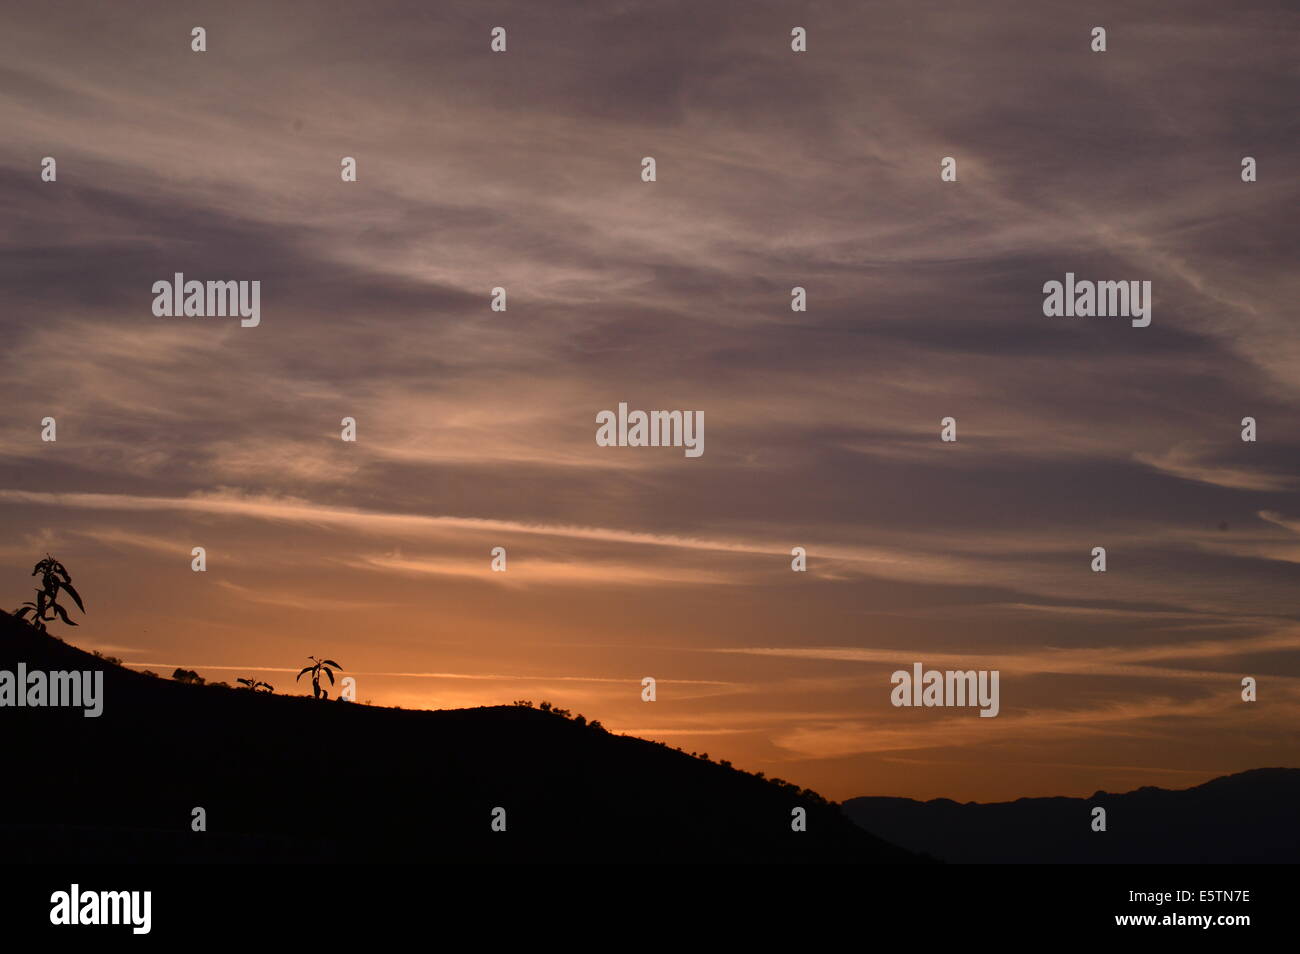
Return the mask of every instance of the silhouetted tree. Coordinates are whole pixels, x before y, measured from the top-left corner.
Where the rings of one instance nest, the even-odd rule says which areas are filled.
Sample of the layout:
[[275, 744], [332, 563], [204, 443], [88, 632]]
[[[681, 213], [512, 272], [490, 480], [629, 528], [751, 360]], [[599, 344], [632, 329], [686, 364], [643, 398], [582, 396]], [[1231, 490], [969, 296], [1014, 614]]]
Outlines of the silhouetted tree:
[[181, 683], [197, 685], [203, 685], [205, 680], [194, 671], [177, 668], [173, 673], [172, 678]]
[[237, 683], [254, 692], [262, 692], [273, 693], [274, 689], [269, 683], [252, 679], [238, 678]]
[[334, 684], [334, 670], [341, 671], [343, 667], [338, 663], [328, 659], [321, 660], [313, 656], [309, 656], [313, 661], [314, 665], [301, 670], [295, 681], [299, 680], [304, 674], [311, 673], [313, 688], [313, 696], [317, 699], [323, 699], [328, 698], [328, 692], [320, 687], [320, 676], [322, 672], [328, 677], [330, 684]]
[[71, 583], [71, 579], [64, 565], [48, 554], [46, 558], [35, 565], [31, 575], [42, 574], [42, 587], [36, 591], [38, 599], [24, 603], [15, 615], [22, 620], [30, 611], [33, 615], [32, 624], [39, 632], [47, 632], [45, 623], [59, 619], [71, 626], [78, 625], [68, 618], [66, 610], [56, 602], [60, 589], [67, 593], [81, 611], [85, 612], [81, 598]]

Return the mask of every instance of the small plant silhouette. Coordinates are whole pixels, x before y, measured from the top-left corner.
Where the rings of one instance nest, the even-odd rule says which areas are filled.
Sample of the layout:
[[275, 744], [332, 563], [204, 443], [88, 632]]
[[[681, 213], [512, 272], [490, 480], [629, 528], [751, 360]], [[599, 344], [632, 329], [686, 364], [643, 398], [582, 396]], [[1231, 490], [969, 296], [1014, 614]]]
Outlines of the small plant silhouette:
[[269, 683], [252, 679], [238, 678], [237, 681], [240, 685], [254, 692], [259, 692], [274, 693], [274, 688]]
[[312, 678], [313, 694], [316, 699], [328, 699], [328, 691], [321, 688], [320, 683], [320, 677], [322, 672], [328, 677], [330, 684], [334, 685], [334, 670], [342, 670], [343, 666], [332, 660], [326, 659], [322, 660], [314, 656], [309, 656], [313, 661], [314, 665], [302, 669], [294, 681], [300, 680], [303, 675], [310, 673]]
[[66, 610], [57, 601], [60, 589], [67, 593], [81, 611], [85, 612], [82, 600], [71, 583], [70, 575], [62, 564], [47, 553], [46, 558], [35, 565], [31, 575], [42, 574], [42, 587], [36, 591], [37, 599], [23, 604], [16, 614], [22, 620], [30, 611], [33, 615], [31, 624], [40, 632], [47, 632], [46, 623], [58, 619], [73, 627], [78, 625], [68, 618]]

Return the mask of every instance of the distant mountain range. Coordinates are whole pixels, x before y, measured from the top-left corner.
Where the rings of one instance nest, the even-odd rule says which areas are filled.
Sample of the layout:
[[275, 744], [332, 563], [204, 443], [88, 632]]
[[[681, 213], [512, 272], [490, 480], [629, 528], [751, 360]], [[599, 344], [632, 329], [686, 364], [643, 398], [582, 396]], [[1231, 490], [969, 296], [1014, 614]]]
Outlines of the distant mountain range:
[[[951, 863], [1295, 863], [1300, 861], [1300, 768], [1261, 768], [1215, 779], [1184, 791], [1145, 787], [1124, 794], [1096, 793], [1090, 798], [1025, 798], [1006, 803], [959, 803], [945, 798], [922, 802], [904, 798], [860, 797], [843, 802], [843, 811], [868, 832], [887, 833], [892, 843]], [[1093, 808], [1105, 808], [1107, 831], [1095, 832], [1091, 827]]]
[[[1181, 791], [1147, 788], [1089, 798], [1036, 798], [991, 804], [865, 796], [837, 806], [806, 790], [531, 707], [505, 706], [458, 710], [401, 710], [180, 682], [133, 671], [75, 648], [0, 611], [0, 673], [102, 670], [102, 715], [87, 719], [80, 708], [0, 707], [6, 785], [0, 786], [0, 841], [10, 862], [702, 862], [1061, 862], [1216, 863], [1300, 861], [1300, 768], [1257, 769]], [[1096, 805], [1107, 809], [1107, 832], [1091, 831], [1091, 811]], [[807, 812], [807, 832], [790, 830], [795, 807]], [[205, 809], [207, 831], [190, 830], [195, 807]], [[505, 808], [506, 831], [492, 831], [492, 811]]]
[[[433, 711], [400, 710], [180, 682], [128, 670], [42, 633], [0, 612], [0, 671], [103, 671], [102, 715], [87, 719], [80, 708], [0, 707], [5, 784], [0, 787], [0, 844], [6, 861], [51, 862], [450, 862], [854, 862], [915, 863], [919, 858], [861, 830], [819, 795], [637, 738], [620, 736], [557, 714], [519, 706]], [[791, 830], [794, 808], [807, 810], [807, 831]], [[205, 810], [207, 831], [190, 830], [195, 807]], [[505, 808], [506, 831], [491, 830], [494, 808]]]

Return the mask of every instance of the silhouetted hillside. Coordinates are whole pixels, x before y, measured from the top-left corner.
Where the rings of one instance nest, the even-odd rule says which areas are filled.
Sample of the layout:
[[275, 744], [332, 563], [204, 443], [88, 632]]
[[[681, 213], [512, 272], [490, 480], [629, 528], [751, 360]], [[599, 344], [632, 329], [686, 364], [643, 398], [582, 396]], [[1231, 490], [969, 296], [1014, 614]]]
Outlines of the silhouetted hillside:
[[[833, 805], [804, 798], [768, 781], [640, 739], [617, 736], [536, 709], [508, 706], [468, 710], [412, 711], [185, 684], [116, 667], [0, 613], [0, 670], [104, 670], [104, 710], [99, 718], [85, 718], [80, 709], [0, 708], [6, 783], [0, 790], [0, 841], [7, 861], [590, 861], [912, 862], [919, 859], [860, 830]], [[207, 810], [207, 832], [191, 832], [191, 811], [196, 805]], [[491, 813], [497, 805], [507, 810], [507, 832], [490, 831]], [[791, 831], [791, 809], [807, 807], [808, 831]]]
[[[1180, 792], [1147, 786], [1125, 794], [1096, 793], [1092, 798], [1026, 798], [1004, 803], [958, 803], [944, 798], [923, 802], [903, 798], [865, 797], [850, 799], [843, 804], [844, 812], [869, 832], [887, 831], [894, 843], [953, 863], [1294, 863], [1300, 860], [1300, 827], [1295, 823], [1300, 806], [1300, 768], [1262, 768], [1216, 779]], [[1090, 830], [1094, 806], [1106, 809], [1107, 831]]]

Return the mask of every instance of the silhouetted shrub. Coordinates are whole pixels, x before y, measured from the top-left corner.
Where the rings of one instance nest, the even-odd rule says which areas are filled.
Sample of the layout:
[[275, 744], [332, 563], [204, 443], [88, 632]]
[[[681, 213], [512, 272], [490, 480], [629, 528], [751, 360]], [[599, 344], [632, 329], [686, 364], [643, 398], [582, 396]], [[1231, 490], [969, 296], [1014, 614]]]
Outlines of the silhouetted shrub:
[[39, 632], [47, 632], [46, 623], [59, 619], [71, 626], [77, 626], [68, 617], [65, 609], [56, 602], [60, 588], [71, 597], [81, 611], [85, 612], [81, 598], [71, 583], [71, 579], [65, 567], [48, 554], [46, 558], [35, 565], [31, 575], [42, 574], [42, 587], [36, 591], [37, 600], [26, 602], [14, 615], [23, 620], [28, 613], [32, 613], [32, 624]]
[[313, 689], [313, 699], [328, 699], [328, 691], [321, 688], [320, 679], [322, 672], [328, 677], [330, 684], [334, 685], [334, 669], [342, 671], [341, 665], [329, 659], [319, 659], [313, 656], [309, 656], [313, 661], [314, 665], [305, 668], [300, 671], [295, 681], [299, 679], [305, 674], [311, 673]]

